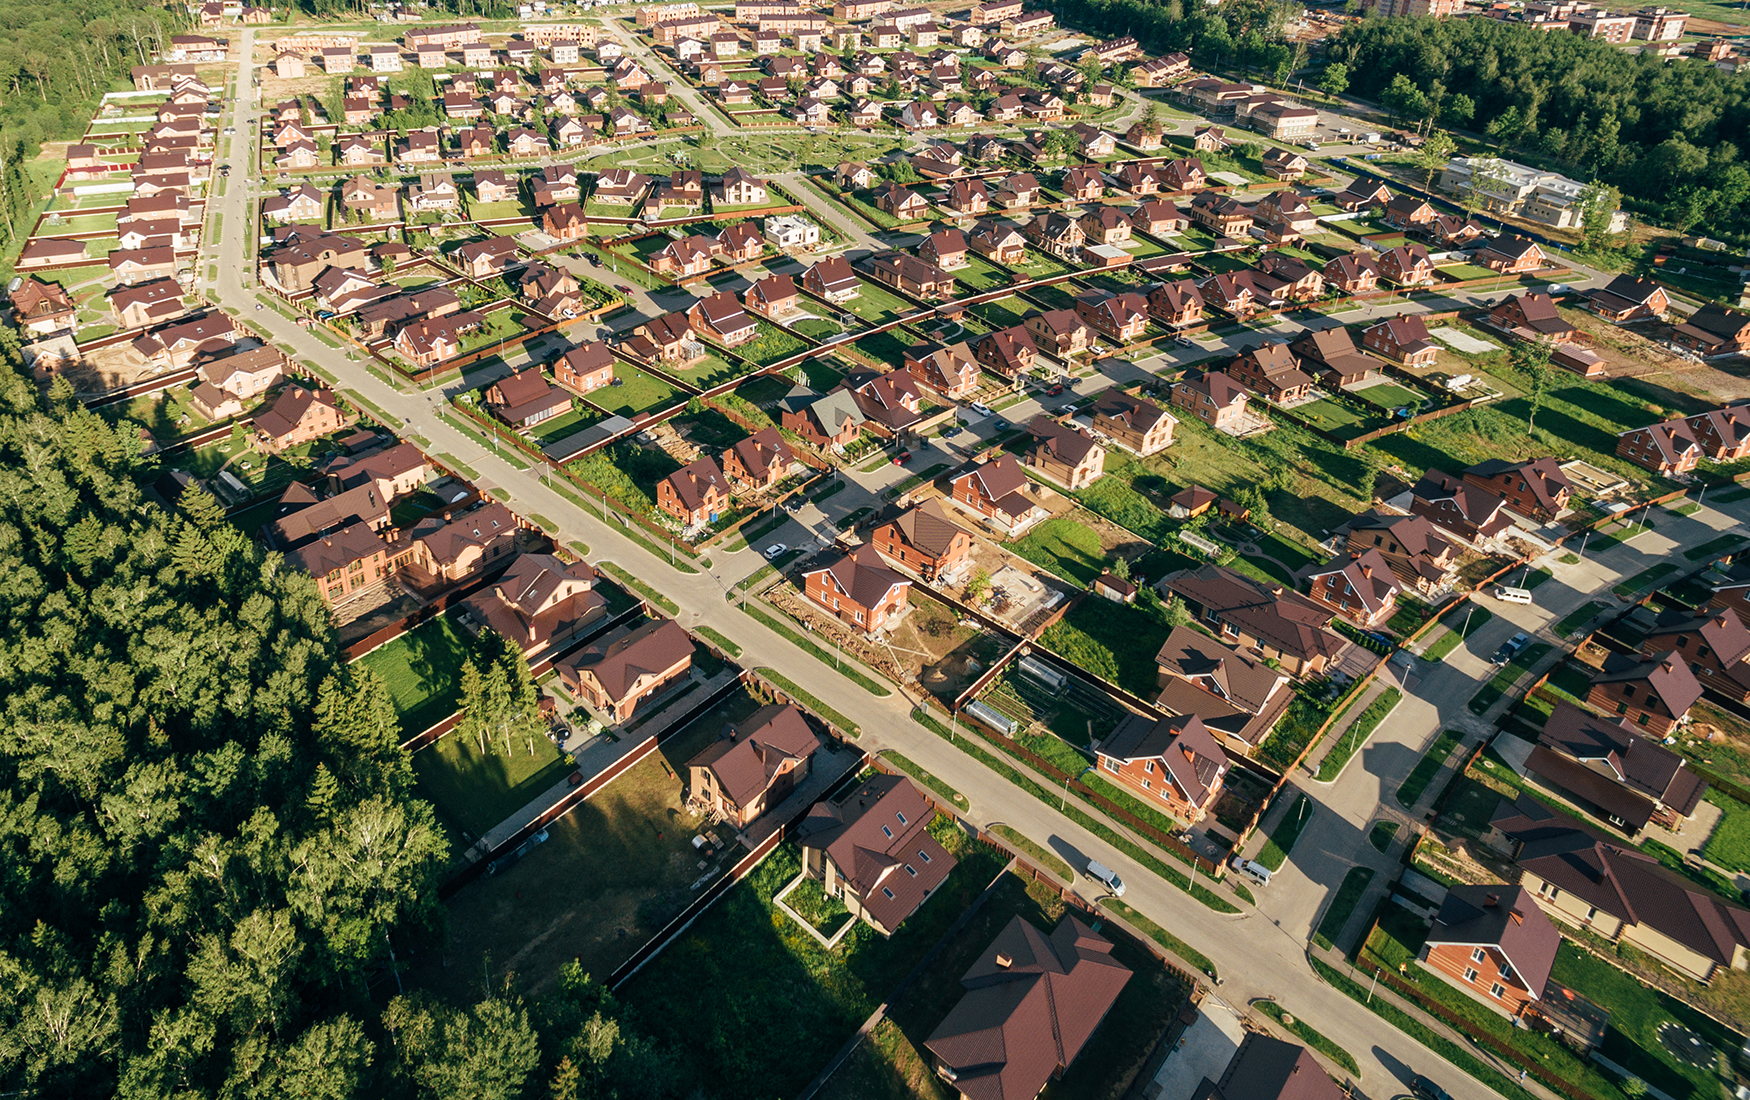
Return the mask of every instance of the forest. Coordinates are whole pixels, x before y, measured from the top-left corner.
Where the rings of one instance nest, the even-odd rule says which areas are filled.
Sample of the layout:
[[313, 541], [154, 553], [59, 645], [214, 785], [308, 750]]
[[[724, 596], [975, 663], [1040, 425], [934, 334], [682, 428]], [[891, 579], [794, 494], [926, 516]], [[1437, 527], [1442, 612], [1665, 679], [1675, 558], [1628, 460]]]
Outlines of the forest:
[[1552, 34], [1493, 19], [1374, 18], [1345, 28], [1328, 46], [1328, 61], [1345, 66], [1351, 93], [1379, 101], [1414, 122], [1430, 115], [1437, 123], [1484, 132], [1506, 155], [1619, 187], [1629, 206], [1681, 231], [1704, 225], [1709, 235], [1743, 241], [1750, 236], [1750, 172], [1742, 158], [1750, 137], [1750, 94], [1743, 78], [1693, 60], [1664, 61], [1647, 54], [1633, 55], [1599, 40], [1563, 33]]

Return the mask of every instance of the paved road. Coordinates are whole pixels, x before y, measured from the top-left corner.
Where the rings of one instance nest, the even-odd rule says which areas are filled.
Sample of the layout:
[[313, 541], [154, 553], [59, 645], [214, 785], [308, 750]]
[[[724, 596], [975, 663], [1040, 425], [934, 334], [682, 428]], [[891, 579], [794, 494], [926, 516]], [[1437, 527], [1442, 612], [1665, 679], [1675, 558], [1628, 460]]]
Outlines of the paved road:
[[[540, 513], [557, 521], [561, 542], [586, 542], [594, 559], [615, 561], [664, 591], [682, 606], [680, 621], [689, 627], [708, 625], [862, 725], [867, 748], [894, 747], [969, 797], [973, 819], [985, 824], [1001, 821], [1077, 864], [1091, 857], [1118, 869], [1130, 886], [1126, 902], [1208, 954], [1225, 978], [1224, 997], [1236, 1004], [1266, 994], [1315, 1020], [1320, 1030], [1356, 1055], [1363, 1066], [1363, 1087], [1370, 1096], [1385, 1097], [1411, 1072], [1433, 1073], [1461, 1100], [1480, 1100], [1493, 1094], [1350, 1000], [1330, 991], [1310, 969], [1305, 956], [1307, 930], [1340, 861], [1354, 858], [1362, 825], [1412, 764], [1421, 738], [1442, 726], [1452, 699], [1461, 707], [1487, 671], [1476, 656], [1512, 626], [1540, 626], [1596, 589], [1669, 549], [1672, 534], [1690, 543], [1745, 516], [1706, 509], [1680, 524], [1669, 519], [1655, 533], [1574, 567], [1558, 567], [1558, 578], [1541, 588], [1537, 605], [1505, 611], [1457, 657], [1411, 688], [1415, 703], [1329, 788], [1312, 790], [1320, 817], [1295, 855], [1309, 867], [1301, 885], [1291, 869], [1267, 894], [1262, 910], [1220, 916], [1149, 873], [1047, 804], [1023, 796], [1007, 781], [908, 719], [909, 701], [899, 694], [877, 700], [725, 602], [730, 586], [761, 564], [755, 552], [714, 550], [707, 571], [684, 575], [624, 537], [616, 527], [591, 518], [538, 480], [435, 418], [444, 390], [410, 391], [386, 383], [271, 310], [255, 312], [255, 299], [245, 286], [246, 187], [234, 184], [222, 199], [225, 233], [218, 245], [220, 276], [215, 287], [223, 303], [241, 310], [301, 359], [315, 362], [429, 441], [433, 451], [454, 456], [480, 472], [482, 482], [519, 513]], [[811, 505], [778, 537], [799, 545], [804, 531], [830, 536], [830, 519], [905, 472], [889, 466], [872, 475], [852, 474], [859, 487], [828, 500], [829, 513]], [[246, 165], [252, 134], [242, 122], [254, 101], [250, 81], [253, 30], [245, 29], [231, 162]], [[1125, 363], [1105, 366], [1107, 378], [1133, 377], [1145, 373]]]

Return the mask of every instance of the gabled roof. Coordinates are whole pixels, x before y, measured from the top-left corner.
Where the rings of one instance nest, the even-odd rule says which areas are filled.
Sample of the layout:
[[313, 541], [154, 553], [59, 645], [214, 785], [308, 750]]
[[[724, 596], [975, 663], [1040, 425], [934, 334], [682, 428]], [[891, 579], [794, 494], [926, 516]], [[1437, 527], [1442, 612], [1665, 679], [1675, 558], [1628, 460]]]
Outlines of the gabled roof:
[[1379, 611], [1401, 590], [1387, 562], [1377, 549], [1369, 549], [1359, 554], [1352, 554], [1346, 559], [1336, 559], [1327, 565], [1309, 570], [1306, 576], [1312, 579], [1340, 572], [1360, 602], [1364, 610], [1371, 614]]
[[1271, 646], [1300, 659], [1335, 655], [1348, 643], [1326, 628], [1332, 617], [1331, 611], [1306, 597], [1278, 585], [1266, 585], [1221, 565], [1207, 564], [1195, 570], [1186, 570], [1168, 576], [1162, 583], [1172, 591], [1217, 613], [1220, 617]]
[[1480, 528], [1486, 528], [1496, 522], [1506, 503], [1503, 498], [1437, 469], [1430, 468], [1413, 488], [1412, 495], [1417, 500], [1433, 502], [1450, 501], [1464, 520]]
[[908, 586], [910, 582], [907, 578], [887, 567], [872, 545], [865, 543], [849, 553], [843, 554], [826, 564], [804, 572], [804, 578], [821, 573], [829, 573], [837, 587], [855, 603], [865, 608], [876, 608], [896, 586]]
[[795, 706], [772, 704], [759, 709], [742, 722], [725, 728], [723, 737], [709, 745], [689, 762], [689, 766], [704, 766], [714, 773], [723, 792], [739, 806], [745, 807], [768, 788], [786, 763], [806, 759], [820, 747], [820, 741]]
[[1750, 633], [1734, 610], [1727, 608], [1688, 611], [1679, 606], [1674, 606], [1659, 616], [1648, 635], [1649, 639], [1677, 634], [1698, 633], [1702, 643], [1710, 648], [1722, 666], [1728, 668], [1744, 661], [1750, 654]]
[[714, 488], [719, 496], [726, 498], [729, 494], [729, 488], [715, 459], [708, 455], [702, 455], [691, 463], [669, 475], [665, 482], [671, 486], [683, 506], [690, 512], [705, 506], [706, 494]]
[[1657, 695], [1672, 717], [1681, 717], [1701, 697], [1702, 688], [1687, 664], [1676, 651], [1668, 651], [1640, 661], [1623, 654], [1610, 654], [1606, 659], [1602, 671], [1592, 677], [1591, 683], [1624, 683], [1645, 681], [1650, 691]]
[[1021, 492], [1027, 483], [1026, 475], [1012, 454], [1004, 453], [995, 459], [982, 463], [956, 480], [971, 478], [988, 500], [998, 501], [1011, 494]]
[[965, 533], [948, 515], [937, 497], [932, 497], [889, 521], [902, 542], [933, 558], [939, 558], [948, 553], [957, 537]]
[[1230, 763], [1228, 756], [1195, 714], [1162, 719], [1151, 715], [1133, 714], [1125, 718], [1098, 746], [1099, 754], [1125, 762], [1159, 758], [1183, 796], [1193, 805], [1202, 806]]
[[1426, 940], [1430, 946], [1450, 944], [1478, 947], [1491, 947], [1500, 951], [1533, 998], [1540, 998], [1550, 975], [1562, 938], [1548, 916], [1539, 908], [1533, 895], [1522, 887], [1484, 884], [1451, 886]]
[[1191, 627], [1182, 626], [1174, 628], [1158, 652], [1154, 662], [1161, 669], [1197, 683], [1206, 690], [1253, 714], [1260, 712], [1274, 693], [1287, 680], [1287, 676]]
[[606, 645], [595, 643], [562, 661], [578, 671], [592, 674], [610, 698], [617, 701], [623, 699], [642, 675], [660, 674], [693, 654], [693, 642], [685, 630], [671, 620], [664, 619], [645, 623]]
[[1132, 430], [1140, 434], [1146, 434], [1164, 419], [1176, 421], [1164, 408], [1138, 396], [1134, 396], [1115, 388], [1107, 391], [1096, 400], [1091, 410], [1094, 416], [1123, 422]]
[[1132, 975], [1130, 970], [1111, 957], [1112, 944], [1075, 918], [1066, 915], [1049, 937], [1017, 914], [961, 979], [966, 991], [926, 1042], [926, 1046], [954, 1075], [954, 1087], [968, 1100], [1031, 1100], [1061, 1068], [1073, 1063]]
[[944, 880], [958, 863], [927, 831], [935, 812], [921, 793], [904, 776], [876, 775], [838, 802], [816, 802], [798, 827], [796, 837], [806, 847], [824, 851], [876, 921], [889, 930], [899, 927]]
[[1217, 408], [1225, 408], [1246, 396], [1247, 390], [1224, 371], [1190, 372], [1186, 373], [1178, 384], [1209, 396]]
[[1041, 413], [1035, 415], [1029, 423], [1028, 430], [1037, 440], [1034, 446], [1048, 452], [1060, 461], [1072, 467], [1079, 466], [1091, 453], [1101, 448], [1092, 438]]
[[1218, 1082], [1203, 1078], [1192, 1100], [1346, 1100], [1348, 1094], [1326, 1075], [1308, 1049], [1259, 1032], [1252, 1032], [1246, 1036]]
[[732, 452], [751, 476], [763, 480], [773, 468], [787, 468], [794, 460], [794, 454], [788, 443], [783, 440], [777, 427], [770, 426], [738, 442], [732, 448]]
[[1564, 489], [1572, 491], [1573, 485], [1554, 457], [1546, 456], [1526, 462], [1514, 462], [1498, 459], [1486, 460], [1467, 469], [1464, 473], [1486, 479], [1491, 479], [1505, 473], [1517, 474], [1543, 509], [1553, 513], [1558, 510], [1557, 494]]

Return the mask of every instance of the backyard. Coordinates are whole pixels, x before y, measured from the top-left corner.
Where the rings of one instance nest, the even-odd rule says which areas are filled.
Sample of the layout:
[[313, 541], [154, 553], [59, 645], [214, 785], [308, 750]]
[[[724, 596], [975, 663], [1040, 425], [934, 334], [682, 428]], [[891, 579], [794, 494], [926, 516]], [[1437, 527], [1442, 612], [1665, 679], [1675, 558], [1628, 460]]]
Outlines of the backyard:
[[461, 666], [473, 651], [473, 643], [448, 616], [438, 616], [358, 659], [360, 664], [383, 677], [400, 720], [403, 738], [422, 732], [456, 711], [460, 694]]
[[622, 361], [615, 364], [616, 383], [613, 387], [595, 390], [588, 399], [611, 414], [633, 417], [640, 413], [666, 407], [674, 403], [680, 394], [674, 388], [657, 377]]
[[544, 736], [515, 740], [509, 745], [488, 741], [483, 749], [476, 740], [451, 733], [411, 757], [419, 789], [458, 832], [465, 844], [474, 842], [562, 779], [574, 766], [566, 763], [555, 745]]

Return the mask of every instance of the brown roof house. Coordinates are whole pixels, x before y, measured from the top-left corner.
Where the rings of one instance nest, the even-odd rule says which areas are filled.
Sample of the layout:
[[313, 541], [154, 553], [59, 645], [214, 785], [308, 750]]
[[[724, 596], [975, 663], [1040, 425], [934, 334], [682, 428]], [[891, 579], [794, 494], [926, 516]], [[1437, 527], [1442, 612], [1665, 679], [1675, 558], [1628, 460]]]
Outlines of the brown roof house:
[[611, 384], [615, 376], [615, 360], [607, 344], [599, 339], [569, 349], [553, 362], [554, 377], [559, 384], [576, 393], [585, 394]]
[[1735, 405], [1698, 414], [1688, 417], [1688, 424], [1707, 457], [1717, 462], [1735, 462], [1750, 456], [1750, 405]]
[[1624, 716], [1660, 737], [1670, 734], [1702, 694], [1702, 687], [1680, 652], [1670, 651], [1642, 659], [1622, 654], [1610, 654], [1605, 660], [1603, 669], [1593, 677], [1586, 702], [1604, 713]]
[[1421, 315], [1405, 315], [1383, 319], [1363, 331], [1362, 343], [1365, 348], [1389, 360], [1411, 367], [1424, 368], [1433, 366], [1437, 360], [1439, 348], [1432, 340]]
[[1667, 830], [1677, 830], [1694, 811], [1708, 784], [1686, 765], [1685, 758], [1649, 737], [1625, 717], [1602, 718], [1563, 700], [1552, 710], [1525, 765], [1527, 769], [1576, 804], [1632, 836], [1652, 822]]
[[1259, 1032], [1248, 1032], [1218, 1081], [1203, 1077], [1191, 1100], [1346, 1100], [1350, 1093], [1326, 1075], [1308, 1049]]
[[1182, 599], [1190, 611], [1223, 640], [1249, 646], [1294, 676], [1322, 674], [1349, 644], [1327, 627], [1333, 616], [1331, 610], [1280, 585], [1256, 581], [1225, 567], [1212, 564], [1164, 576], [1157, 587]]
[[1102, 476], [1105, 450], [1091, 437], [1042, 413], [1034, 416], [1027, 427], [1034, 440], [1027, 454], [1027, 464], [1055, 482], [1071, 490], [1082, 489]]
[[719, 513], [727, 508], [730, 502], [729, 485], [716, 461], [708, 455], [702, 455], [690, 464], [674, 472], [658, 484], [657, 507], [689, 529], [716, 521]]
[[883, 557], [919, 575], [928, 582], [954, 584], [971, 563], [972, 536], [949, 517], [938, 498], [933, 497], [876, 527], [869, 541]]
[[1228, 375], [1267, 399], [1279, 403], [1295, 401], [1308, 396], [1313, 385], [1313, 378], [1300, 369], [1296, 357], [1284, 341], [1271, 341], [1260, 345], [1246, 348], [1225, 368]]
[[1561, 935], [1530, 892], [1520, 886], [1487, 884], [1450, 887], [1417, 959], [1420, 964], [1484, 1005], [1510, 1018], [1520, 1017], [1541, 999], [1561, 943]]
[[782, 803], [810, 774], [813, 755], [822, 743], [795, 706], [774, 704], [760, 708], [742, 722], [725, 726], [719, 737], [688, 762], [688, 801], [739, 829], [745, 829], [768, 810]]
[[1463, 476], [1466, 483], [1499, 495], [1513, 511], [1537, 520], [1551, 521], [1567, 508], [1574, 487], [1554, 457], [1545, 456], [1526, 462], [1513, 462], [1499, 459], [1489, 460], [1466, 469]]
[[964, 994], [925, 1042], [939, 1073], [966, 1100], [1005, 1100], [1034, 1097], [1073, 1064], [1120, 995], [1133, 973], [1112, 957], [1112, 943], [1072, 916], [1065, 916], [1049, 935], [1017, 915], [1005, 926], [961, 979]]
[[982, 517], [984, 521], [1008, 537], [1017, 537], [1048, 516], [1048, 512], [1036, 503], [1024, 471], [1013, 455], [1005, 453], [977, 466], [952, 480], [950, 494], [953, 500]]
[[1685, 660], [1704, 687], [1739, 702], [1750, 701], [1750, 629], [1746, 629], [1738, 611], [1732, 606], [1715, 606], [1711, 600], [1708, 609], [1693, 613], [1677, 606], [1660, 615], [1642, 643], [1642, 654], [1676, 651]]
[[948, 345], [930, 343], [915, 345], [905, 350], [903, 358], [904, 367], [919, 384], [928, 387], [944, 397], [953, 400], [969, 397], [979, 388], [980, 365], [965, 341]]
[[1375, 359], [1362, 353], [1346, 328], [1336, 327], [1328, 329], [1305, 331], [1288, 346], [1300, 360], [1300, 370], [1319, 378], [1328, 386], [1339, 388], [1354, 386], [1371, 379], [1379, 365]]
[[537, 367], [518, 370], [488, 386], [484, 393], [484, 402], [493, 413], [515, 428], [524, 429], [572, 410], [572, 396], [549, 382]]
[[1249, 398], [1245, 388], [1223, 371], [1198, 372], [1190, 371], [1172, 386], [1171, 405], [1190, 413], [1211, 426], [1224, 431], [1236, 431], [1245, 420]]
[[775, 425], [768, 427], [738, 442], [723, 454], [722, 471], [735, 492], [756, 491], [771, 488], [799, 467], [796, 456]]
[[910, 580], [887, 567], [873, 546], [866, 544], [803, 574], [804, 592], [810, 599], [842, 621], [869, 635], [877, 634], [905, 615], [909, 607]]
[[1493, 538], [1512, 526], [1512, 517], [1507, 513], [1505, 500], [1494, 493], [1431, 467], [1412, 489], [1411, 515], [1424, 517], [1439, 527], [1469, 541]]
[[1160, 687], [1155, 704], [1173, 714], [1198, 716], [1208, 730], [1244, 752], [1262, 743], [1292, 700], [1293, 692], [1285, 689], [1291, 677], [1256, 658], [1220, 642], [1193, 627], [1175, 627], [1155, 657]]
[[629, 631], [617, 630], [554, 663], [563, 684], [593, 708], [606, 714], [612, 723], [625, 723], [642, 705], [689, 675], [694, 654], [694, 642], [684, 629], [670, 619], [647, 622]]
[[1587, 307], [1596, 314], [1619, 324], [1634, 320], [1658, 319], [1664, 317], [1670, 310], [1669, 296], [1661, 285], [1648, 278], [1629, 275], [1619, 275], [1603, 288], [1587, 292]]
[[797, 828], [805, 874], [822, 881], [826, 895], [839, 898], [854, 915], [884, 935], [892, 935], [946, 879], [958, 863], [927, 830], [935, 812], [925, 798], [904, 776], [876, 775], [837, 802], [823, 801], [813, 806]]
[[416, 522], [409, 534], [413, 545], [407, 564], [418, 576], [421, 587], [441, 588], [473, 577], [516, 551], [517, 520], [503, 504], [492, 501], [459, 516], [429, 516]]
[[285, 388], [270, 408], [255, 417], [254, 426], [262, 446], [270, 452], [277, 452], [312, 441], [344, 427], [345, 420], [333, 391], [325, 388], [311, 389], [301, 385], [293, 385]]
[[595, 571], [584, 562], [565, 563], [548, 554], [526, 554], [519, 556], [498, 580], [463, 601], [471, 618], [516, 643], [527, 657], [538, 654], [578, 632], [582, 627], [606, 615], [606, 600], [594, 589]]
[[1339, 615], [1364, 628], [1377, 628], [1390, 619], [1397, 609], [1397, 598], [1402, 588], [1385, 559], [1375, 548], [1360, 553], [1337, 557], [1325, 565], [1312, 567], [1305, 575], [1309, 585], [1309, 593], [1314, 599], [1335, 609]]
[[1433, 595], [1449, 587], [1455, 579], [1461, 546], [1439, 533], [1427, 518], [1417, 515], [1393, 515], [1374, 509], [1353, 517], [1335, 532], [1345, 538], [1345, 550], [1356, 555], [1370, 549], [1378, 549], [1403, 585], [1425, 595]]
[[1111, 389], [1102, 394], [1090, 409], [1094, 429], [1108, 437], [1118, 446], [1140, 456], [1147, 456], [1163, 450], [1171, 443], [1177, 420], [1161, 406], [1118, 389]]
[[1228, 755], [1195, 714], [1160, 719], [1152, 715], [1131, 714], [1096, 746], [1097, 764], [1109, 781], [1125, 787], [1177, 819], [1190, 823], [1200, 820], [1218, 797], [1231, 764]]
[[1704, 452], [1703, 446], [1686, 419], [1674, 419], [1621, 433], [1615, 454], [1654, 472], [1666, 475], [1687, 473], [1694, 470]]

